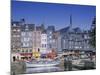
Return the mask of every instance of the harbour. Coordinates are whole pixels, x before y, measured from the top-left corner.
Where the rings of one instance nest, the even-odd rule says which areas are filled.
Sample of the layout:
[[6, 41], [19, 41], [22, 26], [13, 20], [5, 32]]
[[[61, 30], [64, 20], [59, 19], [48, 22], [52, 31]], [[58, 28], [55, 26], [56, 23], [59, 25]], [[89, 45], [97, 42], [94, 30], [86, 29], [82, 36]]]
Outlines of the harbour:
[[26, 66], [25, 62], [14, 62], [10, 64], [12, 65], [11, 69], [12, 73], [11, 71], [11, 75], [24, 74], [40, 73], [44, 73], [47, 72], [45, 73], [54, 72], [59, 72], [68, 71], [72, 71], [85, 70], [96, 69], [95, 60], [90, 61], [90, 59], [86, 59], [84, 60], [80, 59], [74, 60], [67, 60], [61, 59], [61, 63], [58, 65], [52, 66], [48, 66], [44, 67], [46, 66], [38, 67], [26, 67]]

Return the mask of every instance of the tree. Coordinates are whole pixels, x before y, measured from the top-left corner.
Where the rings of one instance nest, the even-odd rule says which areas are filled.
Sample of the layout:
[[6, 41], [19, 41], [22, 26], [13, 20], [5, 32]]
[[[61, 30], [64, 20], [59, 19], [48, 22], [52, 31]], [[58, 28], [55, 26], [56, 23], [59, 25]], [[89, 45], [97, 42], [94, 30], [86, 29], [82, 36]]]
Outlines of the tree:
[[90, 42], [91, 46], [96, 47], [96, 18], [94, 18], [92, 22], [90, 33]]

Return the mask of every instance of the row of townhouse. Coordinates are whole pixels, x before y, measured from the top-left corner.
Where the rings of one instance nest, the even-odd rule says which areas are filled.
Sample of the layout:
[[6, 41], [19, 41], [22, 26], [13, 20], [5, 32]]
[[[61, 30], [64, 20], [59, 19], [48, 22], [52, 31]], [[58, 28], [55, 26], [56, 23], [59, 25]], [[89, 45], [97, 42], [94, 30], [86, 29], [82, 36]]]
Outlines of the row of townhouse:
[[35, 24], [24, 24], [26, 23], [22, 20], [20, 21], [12, 21], [11, 26], [11, 50], [12, 54], [15, 54], [15, 56], [17, 52], [17, 54], [22, 56], [22, 59], [26, 57], [31, 58], [34, 51], [38, 52], [45, 53], [51, 50], [52, 46], [52, 41], [51, 43], [52, 39], [53, 36], [52, 35], [54, 30], [54, 26], [50, 26], [46, 29], [48, 30], [46, 30], [43, 24], [40, 26], [35, 26]]
[[43, 24], [40, 26], [35, 26], [35, 24], [25, 24], [23, 20], [21, 21], [12, 21], [11, 30], [11, 51], [16, 53], [20, 53], [21, 56], [26, 56], [30, 57], [32, 56], [32, 52], [34, 51], [38, 51], [42, 53], [45, 53], [51, 51], [52, 49], [59, 53], [61, 52], [72, 51], [95, 51], [95, 48], [91, 46], [89, 42], [90, 38], [89, 33], [90, 35], [89, 31], [91, 30], [86, 30], [84, 31], [79, 28], [80, 27], [72, 28], [72, 20], [70, 16], [70, 25], [67, 27], [63, 28], [59, 30], [55, 30], [55, 27], [53, 26], [48, 26], [46, 29]]
[[[91, 28], [88, 30], [83, 30], [78, 27], [74, 28], [72, 26], [72, 20], [70, 16], [70, 25], [69, 26], [56, 31], [53, 33], [53, 37], [52, 44], [54, 47], [52, 48], [54, 48], [59, 52], [57, 53], [67, 52], [74, 51], [78, 52], [76, 51], [81, 52], [95, 52], [96, 50], [96, 48], [91, 45], [90, 42], [91, 37], [90, 36]], [[93, 24], [96, 24], [91, 22], [91, 25], [96, 26]], [[93, 21], [94, 22], [96, 18], [94, 18]]]

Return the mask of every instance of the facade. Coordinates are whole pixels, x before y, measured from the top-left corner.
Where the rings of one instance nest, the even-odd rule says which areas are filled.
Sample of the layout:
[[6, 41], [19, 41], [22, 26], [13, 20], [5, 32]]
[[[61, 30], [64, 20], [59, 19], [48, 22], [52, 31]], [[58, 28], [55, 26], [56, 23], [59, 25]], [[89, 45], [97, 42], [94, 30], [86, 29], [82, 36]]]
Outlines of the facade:
[[41, 34], [43, 30], [42, 26], [36, 26], [34, 31], [33, 32], [33, 51], [40, 51], [41, 47]]
[[61, 50], [64, 51], [68, 51], [66, 50], [71, 51], [71, 50], [74, 51], [78, 51], [76, 50], [83, 51], [93, 51], [94, 49], [89, 43], [90, 38], [89, 35], [89, 31], [83, 31], [79, 28], [74, 28], [70, 30], [70, 27], [66, 27], [68, 28], [65, 28], [61, 30], [60, 29], [61, 41]]
[[[40, 57], [40, 54], [38, 53], [43, 53], [44, 55], [44, 53], [52, 51], [52, 50], [57, 52], [60, 53], [70, 51], [95, 51], [95, 47], [94, 49], [89, 43], [90, 39], [89, 33], [90, 35], [89, 30], [84, 31], [77, 27], [76, 28], [72, 28], [72, 19], [70, 15], [70, 26], [63, 28], [59, 30], [55, 31], [55, 27], [53, 26], [48, 26], [48, 27], [45, 31], [45, 28], [43, 24], [40, 26], [36, 26], [33, 24], [26, 24], [24, 23], [24, 19], [20, 21], [12, 21], [11, 30], [11, 51], [15, 53], [14, 56], [17, 53], [21, 58], [19, 59], [29, 59], [31, 58], [33, 53], [36, 52], [37, 52]], [[19, 58], [18, 55], [17, 58]]]
[[48, 50], [51, 50], [53, 47], [53, 43], [52, 45], [53, 41], [53, 34], [55, 30], [55, 27], [53, 26], [48, 26], [47, 31], [47, 46]]
[[60, 53], [62, 52], [61, 41], [61, 35], [59, 35], [57, 39], [57, 43], [58, 41], [57, 46], [57, 52]]
[[12, 61], [20, 60], [21, 56], [19, 53], [19, 52], [21, 49], [21, 26], [23, 22], [24, 21], [12, 21], [11, 24], [11, 58], [14, 58], [10, 61], [14, 62]]
[[23, 60], [25, 58], [29, 59], [27, 58], [31, 58], [32, 54], [32, 49], [33, 51], [32, 47], [33, 49], [32, 45], [33, 47], [33, 36], [34, 24], [24, 24], [26, 25], [22, 25], [21, 28], [21, 49], [20, 53], [23, 57], [22, 56]]
[[57, 40], [58, 44], [57, 42], [58, 46], [57, 48], [58, 52], [69, 51], [95, 51], [95, 47], [94, 49], [89, 43], [90, 39], [89, 32], [89, 30], [84, 31], [79, 28], [80, 27], [72, 28], [72, 16], [70, 16], [70, 25], [67, 27], [61, 29], [56, 32], [59, 32], [59, 35], [57, 39], [59, 40]]
[[82, 47], [81, 43], [82, 45], [82, 40], [84, 39], [81, 38], [81, 34], [79, 29], [79, 33], [74, 31], [75, 30], [69, 31], [70, 28], [67, 29], [69, 30], [62, 34], [61, 32], [62, 36], [62, 37], [61, 41], [62, 39], [61, 44], [62, 50], [67, 50], [65, 49], [70, 50], [74, 50], [72, 49], [76, 50], [79, 49], [79, 51]]
[[84, 37], [83, 43], [85, 52], [86, 51], [95, 51], [95, 48], [92, 46], [91, 46], [89, 42], [91, 38], [90, 37], [90, 31], [84, 31], [83, 34], [83, 39]]
[[19, 21], [13, 21], [11, 24], [11, 52], [15, 52], [15, 53], [19, 52], [19, 51], [21, 47], [21, 24], [23, 24]]
[[47, 35], [45, 30], [43, 33], [42, 31], [41, 38], [41, 47], [40, 52], [43, 53], [47, 53]]
[[56, 49], [56, 52], [59, 51], [60, 47], [59, 44], [61, 44], [59, 37], [60, 39], [60, 33], [58, 31], [54, 31], [56, 32], [53, 32], [53, 36], [52, 47], [55, 51]]

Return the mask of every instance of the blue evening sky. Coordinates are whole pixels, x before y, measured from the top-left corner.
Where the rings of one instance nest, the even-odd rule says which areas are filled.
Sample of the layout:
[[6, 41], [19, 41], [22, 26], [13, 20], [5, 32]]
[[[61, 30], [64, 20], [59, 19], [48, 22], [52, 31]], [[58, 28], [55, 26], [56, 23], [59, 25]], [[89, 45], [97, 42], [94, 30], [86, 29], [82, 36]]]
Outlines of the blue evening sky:
[[81, 27], [79, 28], [86, 30], [84, 29], [89, 29], [91, 25], [93, 19], [96, 15], [96, 7], [94, 6], [77, 5], [63, 4], [47, 3], [33, 2], [17, 1], [16, 1], [12, 1], [11, 8], [11, 18], [14, 20], [20, 20], [21, 18], [25, 18], [27, 24], [28, 23], [33, 23], [37, 25], [42, 25], [40, 24], [44, 23], [46, 27], [52, 25], [54, 25], [55, 26], [57, 30], [63, 28], [67, 26], [69, 26], [70, 22], [70, 15], [72, 15], [72, 22], [73, 28], [76, 27]]

